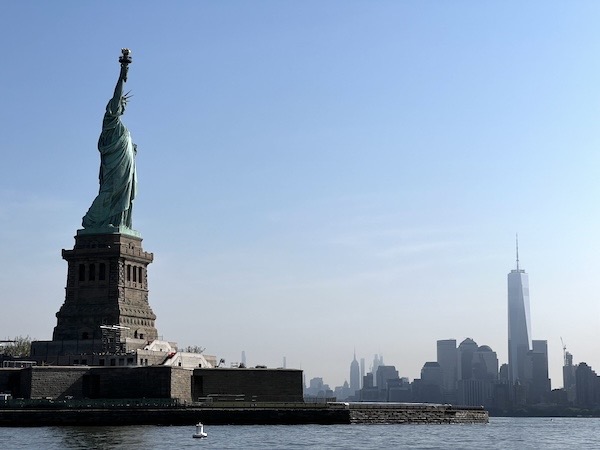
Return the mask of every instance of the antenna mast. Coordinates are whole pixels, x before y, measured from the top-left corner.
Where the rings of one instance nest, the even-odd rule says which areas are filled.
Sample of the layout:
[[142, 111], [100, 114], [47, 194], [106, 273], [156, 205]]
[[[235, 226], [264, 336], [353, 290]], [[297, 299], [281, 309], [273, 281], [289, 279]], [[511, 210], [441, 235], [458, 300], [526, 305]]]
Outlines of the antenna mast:
[[518, 238], [518, 232], [516, 235], [516, 266], [518, 272], [519, 270], [519, 255]]

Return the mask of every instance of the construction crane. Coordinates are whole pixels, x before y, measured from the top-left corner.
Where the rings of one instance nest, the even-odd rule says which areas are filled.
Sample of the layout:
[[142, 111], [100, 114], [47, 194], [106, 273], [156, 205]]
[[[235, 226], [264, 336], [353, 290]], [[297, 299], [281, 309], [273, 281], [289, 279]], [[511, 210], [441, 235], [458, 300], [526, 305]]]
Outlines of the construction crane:
[[567, 349], [566, 345], [565, 345], [562, 337], [560, 337], [561, 342], [563, 351], [563, 365], [566, 366], [567, 364]]

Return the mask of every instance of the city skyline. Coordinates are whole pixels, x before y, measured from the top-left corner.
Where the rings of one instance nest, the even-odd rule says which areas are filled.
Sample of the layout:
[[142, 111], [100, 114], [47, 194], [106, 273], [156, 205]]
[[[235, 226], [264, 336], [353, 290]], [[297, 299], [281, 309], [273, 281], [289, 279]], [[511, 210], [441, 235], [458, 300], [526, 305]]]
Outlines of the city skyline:
[[[311, 378], [308, 385], [303, 386], [306, 401], [316, 402], [334, 399], [349, 402], [407, 402], [483, 406], [494, 416], [517, 414], [537, 416], [541, 414], [558, 417], [562, 415], [583, 417], [600, 405], [600, 376], [585, 362], [573, 363], [572, 355], [564, 349], [563, 387], [551, 390], [548, 367], [548, 348], [546, 340], [532, 340], [521, 360], [512, 364], [523, 364], [511, 373], [510, 365], [505, 363], [500, 366], [496, 352], [487, 345], [478, 345], [472, 338], [466, 338], [458, 345], [455, 339], [437, 340], [437, 361], [426, 361], [423, 365], [419, 377], [412, 380], [401, 376], [394, 365], [384, 363], [382, 355], [375, 354], [371, 371], [363, 377], [362, 389], [352, 389], [347, 382], [340, 386], [331, 386], [321, 377]], [[350, 379], [355, 379], [359, 370], [355, 353], [350, 368]]]
[[0, 73], [3, 87], [0, 188], [1, 339], [21, 335], [50, 340], [65, 293], [66, 264], [60, 250], [73, 247], [75, 233], [98, 190], [98, 132], [106, 102], [114, 86], [121, 47], [131, 48], [133, 60], [127, 87], [133, 91], [124, 120], [137, 146], [138, 189], [132, 226], [142, 234], [144, 250], [154, 253], [148, 289], [159, 335], [182, 346], [206, 347], [206, 353], [236, 363], [244, 350], [249, 365], [281, 366], [304, 369], [308, 379], [320, 375], [332, 386], [344, 383], [353, 351], [368, 364], [379, 353], [404, 376], [417, 379], [425, 361], [436, 361], [437, 340], [471, 338], [494, 349], [500, 362], [508, 362], [507, 274], [514, 266], [514, 234], [519, 232], [521, 264], [530, 276], [531, 337], [546, 340], [553, 388], [562, 385], [562, 338], [575, 361], [600, 367], [596, 342], [600, 321], [597, 274], [600, 269], [600, 70], [597, 2], [515, 1], [490, 4], [411, 2], [229, 2], [225, 3], [183, 1], [168, 10], [153, 2], [119, 4], [120, 21], [109, 6], [67, 0], [56, 6], [40, 1], [4, 4], [0, 30], [8, 69]]

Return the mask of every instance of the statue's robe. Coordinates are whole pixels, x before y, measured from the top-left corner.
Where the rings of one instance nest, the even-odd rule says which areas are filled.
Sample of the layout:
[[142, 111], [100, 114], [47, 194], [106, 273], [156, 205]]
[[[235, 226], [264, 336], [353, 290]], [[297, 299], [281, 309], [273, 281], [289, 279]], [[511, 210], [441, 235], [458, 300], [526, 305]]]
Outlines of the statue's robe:
[[102, 130], [98, 144], [98, 148], [101, 155], [101, 161], [99, 178], [100, 184], [99, 194], [95, 199], [83, 219], [83, 228], [90, 229], [111, 226], [118, 227], [122, 225], [132, 229], [132, 209], [136, 191], [135, 149], [128, 130], [123, 124], [120, 118], [123, 112], [121, 92], [115, 92], [115, 95], [108, 103], [104, 117]]

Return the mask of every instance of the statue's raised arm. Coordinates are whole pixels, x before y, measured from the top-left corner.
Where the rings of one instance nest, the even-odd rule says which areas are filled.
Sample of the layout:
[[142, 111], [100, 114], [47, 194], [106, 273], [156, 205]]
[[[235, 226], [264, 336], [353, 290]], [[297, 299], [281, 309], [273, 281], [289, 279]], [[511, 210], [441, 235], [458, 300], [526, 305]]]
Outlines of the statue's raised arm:
[[125, 231], [132, 228], [132, 207], [136, 192], [135, 147], [131, 139], [129, 132], [120, 119], [125, 110], [128, 97], [123, 94], [123, 86], [127, 79], [128, 71], [131, 61], [131, 53], [129, 49], [122, 49], [122, 54], [119, 60], [121, 68], [113, 96], [108, 102], [103, 121], [102, 130], [98, 143], [98, 148], [101, 158], [99, 181], [100, 185], [99, 193], [86, 214], [83, 218], [82, 224], [86, 231], [95, 232], [111, 232], [111, 229], [125, 227]]
[[115, 87], [114, 93], [112, 98], [107, 106], [107, 113], [114, 115], [122, 115], [124, 112], [128, 97], [123, 94], [124, 84], [127, 80], [129, 65], [132, 61], [131, 57], [131, 53], [129, 49], [122, 49], [122, 55], [119, 59], [121, 66], [120, 74]]

